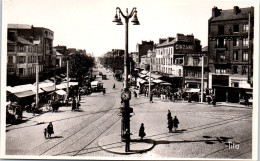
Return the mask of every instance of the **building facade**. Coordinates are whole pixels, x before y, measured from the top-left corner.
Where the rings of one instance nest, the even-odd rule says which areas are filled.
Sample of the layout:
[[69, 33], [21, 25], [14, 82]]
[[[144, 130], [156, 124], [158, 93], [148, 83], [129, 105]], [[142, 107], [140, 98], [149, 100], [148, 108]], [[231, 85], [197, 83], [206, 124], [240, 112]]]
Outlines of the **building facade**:
[[244, 8], [240, 8], [235, 5], [233, 9], [226, 10], [222, 10], [215, 7], [212, 10], [212, 15], [208, 22], [208, 33], [209, 67], [210, 72], [209, 75], [209, 87], [215, 90], [217, 101], [238, 102], [241, 97], [244, 97], [247, 92], [251, 92], [253, 83], [252, 81], [253, 73], [253, 58], [254, 16], [254, 7]]
[[178, 88], [182, 88], [184, 83], [183, 76], [183, 72], [184, 72], [183, 68], [184, 64], [183, 61], [185, 56], [190, 53], [194, 53], [201, 52], [201, 49], [200, 40], [197, 39], [192, 35], [177, 34], [176, 37], [169, 37], [165, 39], [159, 39], [159, 43], [155, 45], [155, 50], [156, 54], [152, 61], [153, 63], [152, 67], [153, 71], [159, 72], [165, 76], [165, 80], [171, 82]]

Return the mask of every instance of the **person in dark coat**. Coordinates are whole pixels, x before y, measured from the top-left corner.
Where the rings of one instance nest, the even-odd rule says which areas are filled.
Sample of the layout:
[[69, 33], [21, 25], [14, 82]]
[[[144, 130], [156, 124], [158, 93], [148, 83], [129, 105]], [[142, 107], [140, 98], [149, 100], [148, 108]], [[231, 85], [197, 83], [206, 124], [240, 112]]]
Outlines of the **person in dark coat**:
[[115, 83], [113, 86], [113, 89], [115, 89]]
[[212, 99], [212, 103], [215, 108], [216, 105], [216, 98], [213, 94]]
[[138, 92], [134, 91], [134, 97], [137, 98], [137, 93]]
[[130, 131], [127, 129], [126, 128], [125, 137], [126, 144], [125, 148], [125, 152], [129, 152], [130, 150], [130, 139], [131, 141], [130, 135]]
[[172, 111], [168, 110], [167, 119], [169, 119], [167, 120], [172, 119], [171, 112]]
[[75, 110], [76, 108], [76, 102], [75, 97], [73, 97], [72, 104], [72, 110]]
[[172, 132], [173, 125], [173, 121], [171, 116], [168, 120], [168, 124], [169, 132]]
[[178, 116], [175, 116], [172, 122], [173, 122], [173, 125], [176, 133], [178, 127], [179, 121], [177, 117]]
[[146, 135], [146, 134], [144, 130], [145, 130], [144, 125], [143, 123], [142, 123], [139, 130], [139, 135], [141, 138], [142, 141], [143, 139]]
[[47, 131], [48, 133], [47, 128], [45, 128], [44, 130], [44, 134], [45, 140], [47, 137]]
[[150, 97], [150, 103], [153, 103], [153, 94], [151, 92]]
[[54, 133], [52, 122], [51, 121], [47, 127], [48, 137], [51, 137], [52, 133], [53, 135]]

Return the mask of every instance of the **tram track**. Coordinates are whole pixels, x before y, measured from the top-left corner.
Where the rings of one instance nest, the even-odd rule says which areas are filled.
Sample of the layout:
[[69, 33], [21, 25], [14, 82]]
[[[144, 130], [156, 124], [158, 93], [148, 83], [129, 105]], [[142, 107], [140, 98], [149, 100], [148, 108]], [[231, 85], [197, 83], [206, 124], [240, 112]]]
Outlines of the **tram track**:
[[[62, 153], [66, 154], [67, 151], [72, 149], [70, 148], [73, 147], [78, 146], [82, 147], [83, 146], [76, 154], [83, 150], [86, 147], [93, 142], [103, 133], [110, 127], [120, 120], [120, 118], [113, 118], [119, 116], [115, 115], [119, 112], [119, 107], [117, 111], [115, 108], [116, 100], [115, 94], [118, 92], [113, 92], [113, 95], [109, 95], [104, 97], [106, 99], [102, 100], [105, 101], [104, 105], [94, 114], [90, 116], [86, 119], [80, 123], [73, 126], [61, 134], [64, 138], [65, 139], [59, 140], [55, 139], [49, 140], [48, 141], [41, 144], [29, 151], [27, 154], [40, 155], [62, 155]], [[91, 138], [91, 139], [90, 141], [89, 139], [87, 144], [82, 144], [82, 140], [87, 140], [83, 138]], [[109, 101], [109, 107], [107, 106]]]

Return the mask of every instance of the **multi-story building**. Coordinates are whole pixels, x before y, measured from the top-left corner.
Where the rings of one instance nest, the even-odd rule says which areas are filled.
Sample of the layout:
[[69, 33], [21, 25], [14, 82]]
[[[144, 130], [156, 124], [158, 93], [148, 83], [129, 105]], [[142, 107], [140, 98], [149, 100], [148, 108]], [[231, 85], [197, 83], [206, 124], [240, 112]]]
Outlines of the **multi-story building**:
[[56, 58], [53, 56], [52, 45], [53, 37], [53, 33], [50, 29], [34, 27], [33, 26], [22, 24], [8, 24], [7, 43], [8, 48], [7, 55], [8, 59], [7, 64], [7, 71], [8, 69], [7, 75], [10, 77], [15, 76], [24, 80], [29, 79], [35, 79], [36, 68], [37, 58], [38, 57], [39, 70], [40, 72], [47, 68], [54, 66]]
[[9, 75], [18, 76], [19, 78], [26, 79], [35, 77], [36, 69], [37, 57], [38, 55], [39, 71], [43, 71], [42, 54], [38, 53], [38, 49], [37, 42], [33, 41], [34, 42], [30, 42], [21, 37], [17, 37], [17, 40], [11, 41], [12, 40], [8, 40], [7, 46], [8, 45], [7, 59], [8, 57], [7, 66], [7, 75]]
[[156, 71], [161, 73], [167, 77], [168, 77], [168, 81], [173, 82], [171, 83], [176, 85], [174, 86], [180, 88], [183, 86], [183, 60], [186, 54], [190, 53], [194, 53], [201, 52], [201, 48], [200, 41], [201, 40], [195, 39], [193, 35], [189, 35], [177, 34], [176, 38], [174, 37], [169, 37], [166, 39], [159, 39], [159, 43], [155, 46], [156, 55], [153, 61], [152, 71]]
[[[205, 89], [207, 88], [208, 78], [208, 63], [207, 54], [205, 53], [195, 53], [193, 54], [187, 54], [184, 58], [184, 67], [183, 65], [184, 71], [184, 77], [183, 75], [184, 81], [184, 87], [186, 88], [190, 88], [201, 89], [201, 82], [203, 78], [203, 88]], [[202, 67], [204, 72], [202, 73]]]
[[54, 47], [58, 53], [59, 52], [61, 54], [66, 55], [67, 53], [67, 47], [63, 45], [59, 45]]
[[209, 88], [214, 89], [217, 101], [235, 102], [239, 102], [239, 99], [243, 97], [248, 92], [252, 92], [253, 61], [253, 57], [254, 17], [254, 7], [240, 8], [236, 6], [232, 9], [226, 10], [222, 10], [215, 7], [212, 10], [212, 15], [208, 22], [208, 33], [209, 71], [210, 69], [209, 78]]
[[151, 50], [152, 51], [154, 47], [154, 42], [152, 41], [142, 41], [142, 42], [141, 44], [137, 44], [136, 46], [136, 50], [138, 54], [137, 59], [136, 65], [137, 64], [138, 66], [141, 61], [141, 58], [143, 55], [147, 55], [148, 54], [148, 50]]

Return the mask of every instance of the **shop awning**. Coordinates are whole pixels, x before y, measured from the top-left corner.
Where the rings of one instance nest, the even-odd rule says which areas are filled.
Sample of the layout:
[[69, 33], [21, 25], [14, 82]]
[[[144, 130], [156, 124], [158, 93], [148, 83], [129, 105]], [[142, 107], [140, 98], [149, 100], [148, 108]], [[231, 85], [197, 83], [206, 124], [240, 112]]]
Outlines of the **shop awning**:
[[145, 80], [143, 80], [139, 82], [142, 84], [147, 83], [149, 83]]
[[[151, 77], [157, 79], [162, 77], [162, 75], [156, 74], [151, 73]], [[150, 72], [149, 72], [145, 75], [150, 76]]]
[[35, 93], [33, 91], [29, 90], [27, 91], [26, 91], [15, 93], [13, 94], [20, 98], [31, 96], [35, 95]]
[[201, 92], [200, 91], [200, 89], [198, 88], [188, 88], [187, 87], [186, 92], [191, 93]]
[[145, 75], [146, 73], [147, 75], [148, 71], [141, 71], [140, 73]]
[[142, 78], [148, 77], [147, 76], [143, 74], [139, 74], [139, 77]]
[[[39, 88], [38, 91], [38, 93], [43, 93], [44, 91]], [[36, 89], [34, 89], [30, 90], [34, 92], [35, 95], [36, 93]]]
[[49, 86], [47, 87], [42, 87], [41, 89], [47, 92], [50, 92], [55, 90], [55, 86]]
[[165, 82], [161, 83], [159, 84], [161, 85], [171, 85], [171, 83]]
[[153, 80], [154, 83], [161, 83], [165, 82], [165, 81], [158, 79]]
[[56, 90], [58, 91], [54, 91], [59, 95], [63, 95], [61, 96], [66, 95], [66, 92], [63, 90]]

